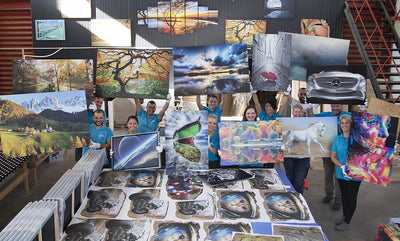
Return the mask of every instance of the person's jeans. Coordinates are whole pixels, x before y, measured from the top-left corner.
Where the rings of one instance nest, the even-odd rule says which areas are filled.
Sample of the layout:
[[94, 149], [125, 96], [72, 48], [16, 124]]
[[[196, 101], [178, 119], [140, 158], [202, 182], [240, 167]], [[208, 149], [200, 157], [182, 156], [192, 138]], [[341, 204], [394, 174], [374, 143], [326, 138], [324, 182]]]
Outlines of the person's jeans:
[[296, 191], [302, 194], [304, 189], [304, 180], [307, 174], [310, 167], [310, 158], [284, 158], [284, 164], [286, 175]]
[[325, 176], [325, 189], [326, 197], [333, 198], [335, 198], [335, 202], [341, 203], [341, 193], [337, 179], [335, 173], [335, 164], [332, 162], [330, 157], [323, 157], [323, 164]]

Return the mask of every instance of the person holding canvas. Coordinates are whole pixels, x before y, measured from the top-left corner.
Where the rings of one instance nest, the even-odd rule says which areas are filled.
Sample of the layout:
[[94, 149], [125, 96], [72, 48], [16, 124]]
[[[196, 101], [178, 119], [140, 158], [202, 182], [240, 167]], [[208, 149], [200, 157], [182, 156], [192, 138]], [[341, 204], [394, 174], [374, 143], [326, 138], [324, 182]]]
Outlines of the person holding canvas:
[[137, 134], [138, 133], [137, 130], [139, 122], [137, 116], [129, 116], [127, 122], [126, 127], [127, 125], [128, 131], [125, 135], [133, 134]]
[[220, 148], [219, 143], [219, 137], [217, 125], [217, 116], [213, 114], [209, 114], [211, 115], [208, 115], [208, 129], [209, 143], [208, 152], [209, 164], [209, 168], [216, 168], [220, 167], [220, 160], [218, 154], [218, 149]]
[[[89, 148], [92, 149], [101, 149], [105, 148], [107, 154], [111, 147], [111, 138], [113, 134], [112, 130], [108, 127], [104, 125], [104, 115], [102, 110], [96, 110], [93, 114], [93, 119], [94, 123], [90, 125], [91, 146], [87, 147], [83, 147], [83, 154], [87, 152]], [[109, 166], [110, 164], [108, 160], [108, 158], [106, 158], [104, 165]]]
[[343, 213], [342, 217], [335, 221], [335, 230], [340, 231], [344, 231], [350, 228], [350, 222], [355, 211], [357, 203], [357, 197], [359, 189], [361, 182], [361, 180], [351, 178], [347, 176], [345, 163], [346, 165], [347, 152], [351, 126], [351, 116], [346, 114], [340, 116], [339, 120], [341, 133], [334, 139], [331, 150], [331, 160], [335, 167], [335, 172], [338, 179], [339, 185], [341, 192], [342, 197]]
[[203, 106], [200, 101], [200, 97], [198, 94], [196, 98], [196, 103], [198, 107], [199, 110], [207, 110], [209, 115], [212, 114], [216, 115], [217, 117], [218, 123], [221, 122], [221, 118], [223, 113], [227, 97], [226, 94], [222, 94], [222, 98], [220, 103], [218, 106], [218, 100], [217, 96], [211, 94], [207, 96], [207, 106]]
[[[341, 195], [339, 185], [337, 179], [334, 175], [335, 171], [334, 165], [331, 161], [331, 158], [327, 157], [323, 157], [323, 163], [325, 178], [325, 192], [326, 194], [322, 201], [323, 203], [328, 204], [333, 201], [333, 205], [332, 203], [331, 209], [335, 211], [340, 211]], [[339, 119], [343, 114], [351, 115], [350, 112], [343, 111], [343, 106], [340, 104], [331, 104], [331, 112], [324, 112], [317, 114], [313, 113], [312, 109], [307, 109], [307, 116], [329, 117], [336, 116], [338, 117], [338, 135], [340, 132]], [[335, 193], [335, 198], [334, 196]]]
[[151, 100], [147, 103], [146, 108], [146, 110], [144, 110], [142, 105], [140, 101], [140, 99], [135, 99], [136, 110], [140, 110], [137, 114], [139, 124], [137, 128], [137, 133], [141, 133], [157, 131], [158, 130], [158, 126], [164, 116], [166, 110], [168, 109], [171, 98], [170, 94], [168, 94], [167, 97], [166, 101], [161, 111], [157, 114], [155, 114], [156, 108], [156, 104], [155, 102]]
[[[303, 194], [304, 186], [304, 181], [310, 167], [310, 159], [309, 157], [301, 158], [285, 157], [284, 160], [284, 164], [286, 175], [293, 186], [297, 192]], [[293, 117], [303, 117], [304, 115], [303, 109], [302, 105], [298, 104], [297, 104], [293, 106]]]

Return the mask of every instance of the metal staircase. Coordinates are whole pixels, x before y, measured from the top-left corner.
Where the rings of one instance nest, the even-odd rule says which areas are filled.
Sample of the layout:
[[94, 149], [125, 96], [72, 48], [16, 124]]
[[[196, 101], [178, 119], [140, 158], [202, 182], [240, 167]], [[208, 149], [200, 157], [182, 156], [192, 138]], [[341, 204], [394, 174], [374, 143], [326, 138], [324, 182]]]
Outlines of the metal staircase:
[[[393, 25], [393, 21], [398, 18], [399, 12], [395, 11], [395, 0], [388, 0], [383, 2], [379, 0], [345, 0], [345, 14], [347, 21], [344, 25], [344, 38], [353, 39], [363, 63], [367, 66], [368, 76], [371, 82], [374, 91], [377, 98], [394, 103], [400, 103], [400, 56], [399, 52], [400, 44], [400, 39]], [[350, 57], [351, 53], [350, 48], [349, 57], [349, 65], [356, 64], [359, 59]], [[345, 29], [346, 25], [351, 29], [352, 37], [347, 38]]]

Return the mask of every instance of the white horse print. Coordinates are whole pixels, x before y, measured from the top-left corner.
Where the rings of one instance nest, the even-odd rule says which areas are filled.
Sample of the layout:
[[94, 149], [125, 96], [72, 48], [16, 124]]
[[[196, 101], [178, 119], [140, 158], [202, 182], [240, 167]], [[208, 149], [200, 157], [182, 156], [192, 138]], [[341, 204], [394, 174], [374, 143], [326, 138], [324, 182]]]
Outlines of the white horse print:
[[284, 132], [283, 135], [288, 137], [284, 144], [286, 147], [289, 143], [293, 143], [287, 148], [289, 154], [291, 149], [292, 148], [297, 145], [301, 142], [306, 142], [307, 144], [308, 149], [308, 153], [311, 157], [311, 153], [310, 146], [311, 142], [318, 144], [323, 152], [326, 152], [326, 150], [318, 140], [318, 136], [323, 137], [323, 136], [325, 132], [326, 125], [324, 123], [320, 122], [315, 122], [317, 123], [311, 123], [309, 127], [303, 130], [289, 130]]

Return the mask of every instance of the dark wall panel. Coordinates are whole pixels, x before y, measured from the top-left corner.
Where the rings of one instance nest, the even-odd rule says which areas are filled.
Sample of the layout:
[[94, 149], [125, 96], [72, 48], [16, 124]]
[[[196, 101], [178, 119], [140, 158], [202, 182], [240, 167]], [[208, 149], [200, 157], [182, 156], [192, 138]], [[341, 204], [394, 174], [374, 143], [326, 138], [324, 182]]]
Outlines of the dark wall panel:
[[[157, 6], [158, 0], [92, 0], [92, 19], [106, 19], [110, 18], [121, 19], [132, 19], [132, 47], [163, 47], [186, 46], [194, 46], [224, 44], [225, 40], [225, 19], [264, 19], [264, 0], [204, 0], [198, 1], [199, 6], [207, 6], [211, 10], [218, 10], [219, 14], [218, 25], [212, 25], [208, 27], [200, 29], [197, 33], [193, 33], [181, 35], [164, 34], [158, 33], [157, 29], [150, 29], [144, 25], [137, 25], [137, 10], [145, 9], [149, 6]], [[292, 0], [295, 2], [294, 19], [267, 19], [267, 33], [278, 33], [278, 31], [300, 33], [300, 22], [302, 18], [324, 18], [329, 20], [330, 24], [330, 36], [340, 38], [342, 33], [343, 11], [344, 4], [342, 0]], [[66, 29], [66, 41], [38, 41], [34, 40], [34, 47], [91, 47], [90, 19], [65, 19]], [[61, 14], [57, 8], [56, 0], [31, 0], [32, 12], [32, 21], [39, 19], [61, 19]]]

